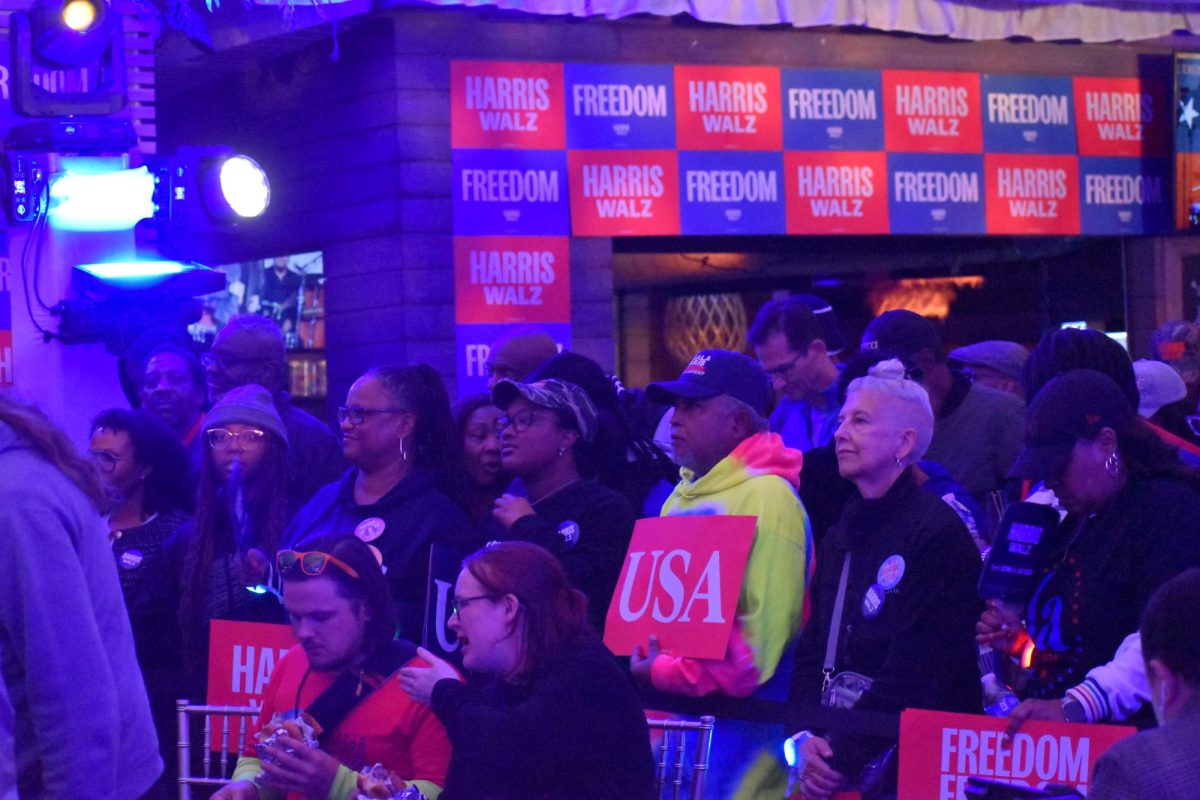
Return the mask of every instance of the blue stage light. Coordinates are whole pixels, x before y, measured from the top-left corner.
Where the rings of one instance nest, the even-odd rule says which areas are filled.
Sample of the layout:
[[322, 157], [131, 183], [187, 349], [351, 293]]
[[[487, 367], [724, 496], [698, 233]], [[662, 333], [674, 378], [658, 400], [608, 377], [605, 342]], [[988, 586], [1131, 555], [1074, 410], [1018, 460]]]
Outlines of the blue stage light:
[[225, 274], [195, 263], [165, 260], [147, 260], [76, 265], [73, 275], [73, 283], [76, 289], [90, 293], [108, 295], [155, 288], [155, 297], [193, 297], [225, 289]]
[[69, 169], [51, 179], [49, 190], [48, 221], [52, 228], [69, 231], [111, 231], [130, 230], [138, 221], [154, 216], [154, 199], [155, 177], [144, 167], [136, 169], [121, 169], [105, 172], [82, 172]]

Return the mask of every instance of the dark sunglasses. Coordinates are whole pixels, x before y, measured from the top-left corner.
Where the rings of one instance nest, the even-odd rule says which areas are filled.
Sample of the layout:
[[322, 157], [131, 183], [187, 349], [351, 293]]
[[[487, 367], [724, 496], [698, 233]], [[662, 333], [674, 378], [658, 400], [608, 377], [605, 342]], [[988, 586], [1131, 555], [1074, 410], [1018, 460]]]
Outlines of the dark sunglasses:
[[360, 579], [360, 575], [351, 567], [339, 559], [329, 554], [317, 551], [299, 552], [291, 550], [282, 550], [277, 554], [276, 561], [277, 568], [281, 574], [285, 574], [298, 567], [302, 573], [311, 577], [316, 577], [322, 575], [329, 564], [332, 564], [354, 579]]

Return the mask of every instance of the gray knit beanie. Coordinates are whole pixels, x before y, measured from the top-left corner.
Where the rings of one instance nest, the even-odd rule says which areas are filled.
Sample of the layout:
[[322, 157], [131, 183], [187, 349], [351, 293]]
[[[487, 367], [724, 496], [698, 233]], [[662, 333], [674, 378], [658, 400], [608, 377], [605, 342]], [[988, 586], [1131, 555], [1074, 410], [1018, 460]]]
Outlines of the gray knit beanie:
[[288, 441], [287, 431], [275, 407], [271, 392], [257, 384], [247, 384], [231, 389], [215, 404], [205, 417], [204, 430], [219, 428], [228, 423], [239, 423], [254, 426], [273, 434], [287, 447]]

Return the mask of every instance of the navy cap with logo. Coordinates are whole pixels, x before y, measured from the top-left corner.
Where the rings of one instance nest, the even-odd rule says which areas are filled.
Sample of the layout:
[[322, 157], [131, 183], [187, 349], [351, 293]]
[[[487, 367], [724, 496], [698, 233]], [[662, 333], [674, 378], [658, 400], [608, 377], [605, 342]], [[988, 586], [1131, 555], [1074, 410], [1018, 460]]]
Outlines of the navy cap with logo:
[[905, 308], [885, 312], [870, 322], [863, 336], [861, 346], [861, 351], [876, 350], [885, 350], [896, 354], [908, 365], [909, 360], [923, 350], [930, 350], [936, 358], [941, 359], [941, 341], [936, 325], [930, 320]]
[[1110, 377], [1094, 370], [1073, 370], [1054, 377], [1035, 396], [1027, 411], [1024, 447], [1009, 472], [1009, 477], [1040, 480], [1056, 478], [1061, 474], [1077, 442], [1081, 439], [1093, 437], [1104, 428], [1115, 428], [1136, 415], [1126, 395]]
[[596, 407], [583, 389], [567, 381], [548, 379], [532, 383], [522, 383], [506, 379], [498, 382], [492, 390], [493, 403], [500, 409], [506, 410], [517, 397], [523, 397], [534, 405], [567, 412], [575, 422], [575, 426], [585, 442], [590, 443], [595, 436], [598, 416]]
[[705, 399], [724, 394], [743, 402], [765, 417], [773, 395], [770, 379], [757, 361], [741, 353], [716, 349], [700, 351], [691, 361], [677, 380], [649, 384], [645, 391], [651, 401], [663, 404], [673, 404], [677, 398]]

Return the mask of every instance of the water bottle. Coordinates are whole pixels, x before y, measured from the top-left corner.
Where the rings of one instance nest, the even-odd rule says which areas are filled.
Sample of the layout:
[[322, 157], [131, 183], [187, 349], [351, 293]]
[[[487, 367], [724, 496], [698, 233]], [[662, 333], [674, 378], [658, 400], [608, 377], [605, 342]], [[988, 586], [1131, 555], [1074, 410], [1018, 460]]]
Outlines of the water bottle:
[[984, 710], [987, 715], [998, 717], [1006, 717], [1019, 703], [1019, 699], [1013, 689], [1002, 681], [998, 676], [998, 654], [990, 647], [980, 645], [978, 657], [983, 692]]

